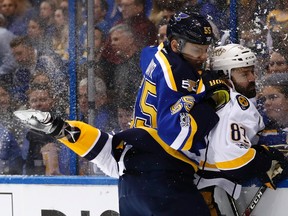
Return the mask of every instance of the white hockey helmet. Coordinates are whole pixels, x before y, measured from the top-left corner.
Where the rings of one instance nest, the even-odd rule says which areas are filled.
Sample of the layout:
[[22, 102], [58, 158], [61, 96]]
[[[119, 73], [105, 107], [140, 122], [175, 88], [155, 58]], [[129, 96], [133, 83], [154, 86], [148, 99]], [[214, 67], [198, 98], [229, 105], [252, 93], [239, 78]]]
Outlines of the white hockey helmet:
[[211, 68], [214, 71], [223, 71], [224, 75], [231, 79], [231, 69], [244, 67], [253, 66], [256, 64], [256, 57], [254, 53], [250, 49], [238, 44], [227, 44], [229, 45], [220, 46], [215, 48], [212, 54], [212, 56], [210, 60]]

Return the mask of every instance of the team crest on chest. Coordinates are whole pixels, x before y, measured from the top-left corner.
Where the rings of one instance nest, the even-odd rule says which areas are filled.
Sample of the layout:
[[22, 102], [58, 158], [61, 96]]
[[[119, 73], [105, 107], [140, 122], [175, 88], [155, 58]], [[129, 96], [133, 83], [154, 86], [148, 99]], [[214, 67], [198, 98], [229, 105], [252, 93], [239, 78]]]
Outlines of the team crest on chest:
[[242, 110], [246, 110], [248, 109], [250, 105], [249, 100], [245, 97], [241, 95], [237, 95], [236, 98], [239, 105]]
[[197, 82], [192, 80], [186, 79], [188, 80], [182, 80], [182, 88], [187, 89], [187, 91], [192, 92], [196, 92]]

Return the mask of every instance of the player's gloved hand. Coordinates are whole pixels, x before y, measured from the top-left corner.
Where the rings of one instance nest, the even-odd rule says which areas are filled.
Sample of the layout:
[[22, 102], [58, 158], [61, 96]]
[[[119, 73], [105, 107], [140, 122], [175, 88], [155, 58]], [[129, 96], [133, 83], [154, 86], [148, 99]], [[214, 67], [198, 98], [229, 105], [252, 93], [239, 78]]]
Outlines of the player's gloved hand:
[[259, 176], [259, 180], [265, 184], [268, 187], [272, 189], [276, 189], [276, 184], [288, 177], [288, 162], [286, 158], [283, 153], [274, 148], [269, 148], [268, 146], [260, 145], [256, 145], [252, 148], [256, 149], [257, 153], [264, 154], [267, 156], [267, 160], [271, 160], [271, 166], [269, 170]]
[[60, 133], [64, 125], [64, 122], [61, 118], [57, 117], [53, 117], [50, 112], [42, 112], [38, 110], [30, 109], [26, 110], [19, 110], [14, 112], [14, 115], [19, 118], [22, 123], [29, 127], [38, 131], [41, 131], [47, 134], [54, 136], [58, 136]]
[[279, 151], [283, 153], [286, 158], [288, 155], [288, 144], [277, 144], [275, 145], [269, 145], [270, 148], [275, 148]]
[[205, 89], [205, 95], [204, 99], [209, 100], [211, 101], [216, 109], [218, 109], [226, 104], [230, 99], [229, 87], [227, 85], [224, 80], [220, 79], [218, 75], [214, 72], [210, 71], [204, 71], [206, 72], [202, 74], [201, 79], [199, 85], [201, 85], [201, 80], [203, 84]]

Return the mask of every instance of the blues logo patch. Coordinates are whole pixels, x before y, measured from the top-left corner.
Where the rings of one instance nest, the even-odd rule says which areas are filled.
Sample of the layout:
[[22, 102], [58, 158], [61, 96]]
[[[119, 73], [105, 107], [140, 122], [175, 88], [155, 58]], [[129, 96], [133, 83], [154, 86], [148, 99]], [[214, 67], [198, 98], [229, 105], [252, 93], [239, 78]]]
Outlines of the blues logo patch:
[[250, 106], [249, 100], [245, 97], [242, 95], [237, 95], [236, 98], [239, 105], [242, 110], [247, 110]]
[[179, 16], [175, 16], [175, 20], [179, 22], [180, 20], [185, 19], [191, 16], [188, 15], [188, 14], [180, 12], [178, 15]]

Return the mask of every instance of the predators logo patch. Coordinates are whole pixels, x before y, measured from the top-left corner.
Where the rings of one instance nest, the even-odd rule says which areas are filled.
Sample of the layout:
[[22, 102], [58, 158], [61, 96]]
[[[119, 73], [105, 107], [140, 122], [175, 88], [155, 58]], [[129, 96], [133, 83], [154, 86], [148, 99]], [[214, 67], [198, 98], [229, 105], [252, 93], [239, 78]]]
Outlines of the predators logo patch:
[[250, 105], [249, 100], [245, 97], [241, 95], [237, 95], [236, 98], [238, 103], [242, 110], [246, 110], [248, 109]]

